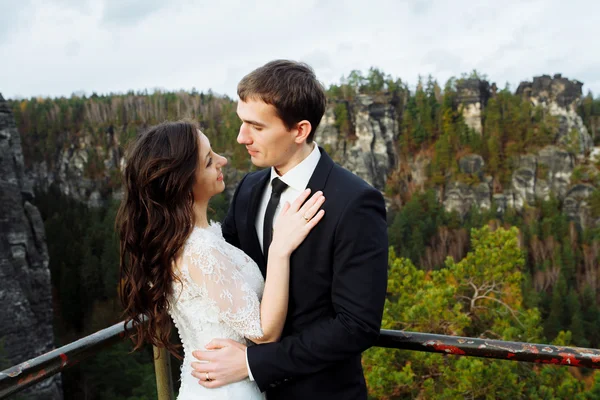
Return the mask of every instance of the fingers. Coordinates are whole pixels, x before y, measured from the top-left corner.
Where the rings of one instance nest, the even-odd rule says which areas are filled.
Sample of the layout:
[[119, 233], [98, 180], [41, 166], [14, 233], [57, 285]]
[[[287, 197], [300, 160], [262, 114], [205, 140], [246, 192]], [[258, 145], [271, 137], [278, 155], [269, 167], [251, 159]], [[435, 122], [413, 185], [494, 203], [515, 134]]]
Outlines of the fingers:
[[324, 210], [320, 210], [314, 217], [307, 222], [306, 226], [309, 231], [318, 224], [318, 223], [323, 217], [325, 213], [325, 211]]
[[311, 198], [302, 208], [299, 212], [301, 213], [305, 220], [309, 220], [313, 218], [319, 210], [324, 203], [325, 199], [321, 192], [316, 192]]
[[200, 379], [199, 379], [198, 383], [202, 386], [208, 388], [216, 388], [221, 387], [225, 385], [225, 382], [223, 382], [219, 380], [214, 380], [208, 381]]
[[216, 357], [216, 353], [213, 351], [201, 351], [197, 350], [192, 352], [192, 355], [197, 359], [201, 361], [211, 361]]
[[297, 212], [308, 197], [311, 191], [310, 189], [305, 189], [296, 199], [291, 205], [291, 211], [296, 212]]
[[[199, 384], [207, 388], [215, 388], [223, 386], [227, 383], [223, 381], [223, 380], [219, 378], [217, 373], [212, 370], [208, 368], [204, 368], [200, 369], [196, 369], [190, 374], [197, 379]], [[192, 364], [198, 364], [194, 363]]]
[[215, 369], [214, 364], [203, 362], [192, 362], [191, 365], [193, 369], [192, 373], [194, 376], [198, 375], [198, 378], [205, 376], [204, 374], [209, 373], [214, 373], [215, 372], [214, 367]]
[[207, 349], [218, 349], [229, 346], [230, 345], [229, 341], [226, 339], [213, 339], [204, 347]]
[[302, 206], [298, 212], [303, 214], [304, 215], [309, 211], [311, 207], [317, 203], [324, 197], [322, 191], [316, 191], [311, 197], [311, 198], [306, 201]]
[[282, 209], [281, 214], [284, 215], [285, 215], [286, 212], [290, 209], [291, 205], [288, 201], [286, 201], [283, 206]]

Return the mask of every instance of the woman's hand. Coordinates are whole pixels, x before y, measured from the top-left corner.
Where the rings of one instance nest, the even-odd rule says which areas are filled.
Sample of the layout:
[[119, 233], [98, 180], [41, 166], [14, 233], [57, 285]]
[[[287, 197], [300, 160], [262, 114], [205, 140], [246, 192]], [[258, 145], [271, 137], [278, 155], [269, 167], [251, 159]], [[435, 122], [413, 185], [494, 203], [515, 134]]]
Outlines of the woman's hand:
[[305, 189], [291, 205], [288, 201], [284, 204], [281, 212], [274, 223], [273, 240], [269, 248], [269, 259], [272, 254], [287, 257], [301, 244], [308, 234], [318, 223], [323, 218], [325, 211], [320, 209], [325, 200], [322, 192], [318, 190], [305, 204], [304, 202], [310, 194], [310, 189]]

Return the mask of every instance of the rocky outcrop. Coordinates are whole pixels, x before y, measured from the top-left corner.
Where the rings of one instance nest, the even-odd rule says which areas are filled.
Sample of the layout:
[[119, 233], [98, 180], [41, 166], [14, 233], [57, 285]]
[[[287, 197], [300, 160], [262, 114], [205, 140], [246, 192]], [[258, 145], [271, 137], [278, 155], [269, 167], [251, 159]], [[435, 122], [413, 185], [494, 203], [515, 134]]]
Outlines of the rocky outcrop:
[[563, 202], [563, 212], [580, 226], [584, 228], [596, 225], [599, 221], [593, 221], [592, 218], [591, 209], [588, 200], [594, 190], [596, 190], [593, 186], [586, 184], [577, 184], [569, 190]]
[[490, 186], [486, 181], [472, 186], [462, 182], [450, 182], [445, 189], [444, 206], [447, 212], [451, 212], [455, 211], [463, 218], [472, 207], [477, 207], [481, 209], [489, 209], [491, 205], [491, 197]]
[[540, 168], [540, 178], [538, 181], [538, 185], [548, 184], [548, 189], [553, 195], [559, 199], [563, 199], [567, 192], [571, 177], [572, 172], [574, 168], [574, 157], [568, 152], [555, 146], [547, 146], [539, 151], [537, 155], [537, 162]]
[[[545, 75], [534, 78], [532, 82], [522, 82], [517, 91], [536, 106], [540, 106], [556, 117], [557, 125], [554, 146], [548, 146], [537, 153], [518, 157], [510, 161], [511, 174], [509, 187], [502, 187], [485, 174], [485, 163], [481, 156], [474, 154], [465, 155], [457, 162], [460, 173], [467, 176], [460, 185], [448, 181], [438, 193], [446, 208], [462, 214], [474, 204], [485, 208], [494, 203], [500, 211], [513, 207], [520, 209], [526, 205], [533, 205], [537, 199], [548, 199], [553, 196], [563, 201], [567, 194], [575, 161], [579, 163], [584, 155], [591, 151], [593, 158], [600, 160], [600, 148], [593, 149], [591, 138], [576, 111], [581, 97], [581, 83], [556, 75], [552, 77]], [[401, 175], [398, 193], [407, 194], [426, 187], [432, 154], [426, 149], [399, 162], [396, 143], [400, 133], [398, 99], [391, 94], [382, 93], [374, 95], [356, 93], [351, 100], [339, 100], [328, 106], [315, 137], [318, 144], [324, 147], [337, 162], [383, 191], [391, 173]], [[92, 206], [101, 205], [115, 188], [107, 189], [108, 176], [122, 163], [120, 146], [114, 134], [109, 129], [104, 140], [92, 139], [83, 135], [67, 145], [61, 144], [62, 149], [52, 167], [40, 162], [27, 170], [34, 183], [42, 188], [56, 183], [63, 193]], [[495, 85], [478, 78], [458, 79], [456, 100], [468, 126], [481, 133], [483, 111], [496, 91]], [[226, 177], [229, 197], [243, 174], [229, 169]], [[104, 175], [89, 178], [90, 157], [104, 165]], [[102, 141], [106, 146], [97, 146]]]
[[[10, 364], [16, 364], [49, 351], [55, 346], [52, 325], [52, 301], [48, 251], [46, 247], [44, 226], [39, 211], [32, 204], [33, 197], [32, 186], [25, 174], [20, 137], [17, 130], [13, 116], [0, 94], [0, 203], [2, 207], [0, 215], [0, 303], [0, 338], [3, 342], [5, 355]], [[60, 376], [58, 375], [35, 386], [23, 394], [22, 399], [62, 399]]]
[[[91, 207], [97, 207], [103, 205], [106, 200], [106, 185], [110, 171], [116, 169], [122, 161], [118, 141], [112, 131], [106, 132], [105, 142], [109, 147], [94, 146], [89, 135], [84, 135], [77, 137], [76, 141], [64, 146], [58, 155], [57, 159], [53, 166], [49, 167], [46, 161], [33, 164], [28, 170], [28, 174], [34, 186], [45, 191], [52, 185], [56, 185], [63, 194], [86, 204]], [[97, 158], [103, 165], [105, 173], [95, 179], [91, 179], [86, 172], [91, 157]]]
[[534, 205], [536, 199], [543, 200], [547, 200], [552, 196], [560, 200], [564, 199], [569, 189], [571, 177], [574, 167], [574, 162], [573, 157], [570, 153], [555, 146], [548, 146], [543, 148], [536, 154], [532, 154], [520, 156], [517, 161], [518, 165], [512, 177], [512, 185], [510, 189], [514, 197], [514, 204], [515, 208], [520, 209], [525, 205]]
[[463, 174], [474, 175], [482, 179], [485, 165], [484, 158], [477, 154], [470, 154], [464, 156], [459, 159], [459, 169]]
[[342, 135], [336, 126], [334, 110], [332, 104], [328, 107], [317, 132], [315, 139], [317, 143], [327, 149], [336, 161], [362, 178], [380, 190], [384, 189], [388, 174], [396, 166], [397, 156], [395, 145], [399, 130], [395, 109], [388, 98], [383, 95], [381, 99], [366, 95], [357, 95], [354, 101], [345, 104], [353, 131], [351, 135]]
[[533, 82], [521, 82], [515, 93], [520, 94], [531, 101], [534, 106], [540, 105], [558, 119], [558, 129], [556, 135], [555, 142], [567, 146], [576, 150], [579, 154], [583, 154], [591, 149], [593, 142], [591, 137], [581, 118], [577, 113], [577, 108], [581, 101], [582, 89], [582, 83], [578, 81], [564, 78], [558, 73], [552, 77], [545, 75], [533, 78]]
[[526, 155], [518, 157], [518, 168], [512, 173], [511, 188], [513, 196], [514, 206], [518, 209], [522, 209], [525, 204], [533, 205], [535, 201], [536, 173], [537, 167], [537, 158], [532, 155]]
[[589, 128], [589, 132], [591, 136], [593, 141], [596, 143], [600, 138], [600, 116], [592, 116], [590, 117]]
[[568, 215], [578, 222], [585, 219], [585, 208], [589, 211], [589, 207], [580, 206], [583, 196], [581, 191], [576, 191], [574, 195], [570, 195], [571, 176], [574, 169], [574, 159], [570, 153], [555, 146], [548, 146], [543, 148], [536, 154], [530, 154], [518, 156], [512, 161], [514, 170], [511, 180], [511, 185], [501, 193], [493, 193], [491, 178], [483, 175], [484, 161], [482, 157], [476, 154], [465, 155], [458, 161], [461, 173], [477, 176], [481, 182], [475, 185], [453, 182], [446, 185], [443, 203], [446, 211], [456, 211], [463, 216], [473, 205], [486, 209], [495, 204], [496, 210], [501, 213], [508, 208], [514, 208], [520, 210], [526, 205], [531, 206], [535, 205], [536, 200], [548, 200], [551, 196], [567, 203], [567, 197], [571, 196], [569, 202], [578, 206], [570, 206]]
[[482, 113], [491, 95], [491, 92], [495, 85], [491, 86], [488, 81], [475, 78], [462, 79], [457, 82], [457, 99], [466, 124], [471, 128], [480, 134], [482, 133]]

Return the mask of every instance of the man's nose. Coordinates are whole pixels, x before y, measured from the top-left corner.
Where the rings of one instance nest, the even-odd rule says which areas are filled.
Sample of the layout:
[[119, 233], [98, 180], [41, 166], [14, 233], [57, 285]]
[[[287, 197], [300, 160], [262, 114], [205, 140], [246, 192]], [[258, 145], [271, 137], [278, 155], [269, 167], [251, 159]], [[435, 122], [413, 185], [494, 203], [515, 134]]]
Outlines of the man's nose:
[[237, 138], [237, 142], [241, 144], [250, 144], [251, 142], [248, 132], [248, 128], [243, 124], [242, 124], [239, 130], [239, 132]]

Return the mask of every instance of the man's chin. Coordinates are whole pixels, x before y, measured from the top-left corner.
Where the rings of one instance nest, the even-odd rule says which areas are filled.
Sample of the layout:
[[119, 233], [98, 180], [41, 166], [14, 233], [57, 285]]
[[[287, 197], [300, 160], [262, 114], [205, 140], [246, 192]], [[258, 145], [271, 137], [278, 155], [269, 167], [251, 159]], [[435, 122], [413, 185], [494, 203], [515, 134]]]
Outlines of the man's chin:
[[270, 166], [262, 160], [254, 157], [251, 157], [251, 161], [254, 166], [258, 168], [265, 168]]

